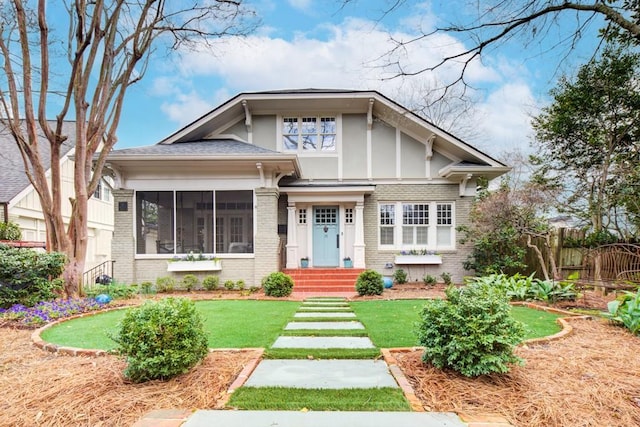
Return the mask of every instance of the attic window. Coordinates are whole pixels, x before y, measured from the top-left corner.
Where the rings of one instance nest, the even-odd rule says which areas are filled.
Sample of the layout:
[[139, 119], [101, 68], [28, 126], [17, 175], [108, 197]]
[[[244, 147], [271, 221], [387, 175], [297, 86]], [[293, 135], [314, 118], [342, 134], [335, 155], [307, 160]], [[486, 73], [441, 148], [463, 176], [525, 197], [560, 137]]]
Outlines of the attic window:
[[283, 150], [288, 151], [318, 152], [329, 151], [335, 151], [336, 147], [336, 118], [331, 116], [303, 116], [293, 117], [283, 117], [282, 134]]

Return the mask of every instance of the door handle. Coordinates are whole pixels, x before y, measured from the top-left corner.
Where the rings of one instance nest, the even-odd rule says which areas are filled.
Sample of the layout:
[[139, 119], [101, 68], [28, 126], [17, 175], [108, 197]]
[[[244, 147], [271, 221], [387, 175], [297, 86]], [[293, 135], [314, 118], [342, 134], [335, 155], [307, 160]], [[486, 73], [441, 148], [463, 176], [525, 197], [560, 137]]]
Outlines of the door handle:
[[339, 236], [340, 235], [336, 234], [336, 248], [339, 248]]

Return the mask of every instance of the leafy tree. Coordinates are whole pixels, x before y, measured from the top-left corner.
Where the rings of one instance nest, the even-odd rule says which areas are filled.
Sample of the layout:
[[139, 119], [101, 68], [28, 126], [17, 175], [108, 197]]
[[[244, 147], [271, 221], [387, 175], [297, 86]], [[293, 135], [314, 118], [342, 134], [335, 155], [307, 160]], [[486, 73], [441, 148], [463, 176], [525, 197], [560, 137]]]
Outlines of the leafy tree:
[[640, 68], [640, 55], [628, 52], [617, 46], [607, 46], [600, 57], [581, 67], [575, 79], [562, 78], [557, 87], [551, 91], [553, 102], [534, 120], [536, 157], [537, 169], [533, 178], [538, 182], [558, 189], [558, 210], [582, 220], [592, 233], [600, 235], [607, 231], [617, 233], [620, 238], [635, 234], [638, 229], [638, 199], [640, 195], [638, 167], [640, 163], [640, 83], [637, 78]]
[[[107, 155], [116, 142], [116, 133], [127, 89], [143, 78], [151, 57], [162, 49], [173, 50], [202, 43], [209, 47], [213, 40], [246, 33], [253, 28], [252, 14], [244, 7], [243, 0], [213, 0], [205, 2], [178, 0], [106, 0], [53, 2], [42, 0], [26, 3], [21, 0], [0, 1], [0, 63], [4, 72], [0, 74], [0, 124], [8, 129], [20, 149], [29, 180], [38, 194], [44, 215], [49, 245], [52, 250], [65, 253], [69, 259], [64, 272], [65, 292], [70, 296], [78, 295], [87, 249], [87, 214], [88, 200], [97, 187]], [[74, 192], [68, 229], [64, 224], [60, 162], [61, 144], [70, 137], [63, 133], [63, 122], [70, 119], [75, 122], [74, 173]], [[49, 143], [51, 173], [48, 177], [43, 155], [37, 142], [42, 132]], [[55, 110], [55, 121], [46, 120]]]

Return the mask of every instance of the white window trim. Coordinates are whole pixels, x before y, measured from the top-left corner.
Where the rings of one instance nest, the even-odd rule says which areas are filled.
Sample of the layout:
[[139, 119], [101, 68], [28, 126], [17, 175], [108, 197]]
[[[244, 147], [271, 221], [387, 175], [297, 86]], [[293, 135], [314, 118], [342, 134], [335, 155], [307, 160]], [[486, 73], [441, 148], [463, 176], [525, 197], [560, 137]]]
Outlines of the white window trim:
[[[420, 250], [424, 249], [433, 251], [452, 250], [456, 250], [456, 204], [452, 201], [385, 201], [387, 202], [380, 201], [377, 206], [377, 225], [376, 229], [378, 245], [378, 250], [393, 250], [395, 251], [415, 249]], [[403, 204], [425, 204], [429, 205], [428, 244], [403, 245], [402, 241], [403, 215]], [[394, 205], [395, 209], [394, 240], [394, 244], [390, 245], [385, 245], [380, 242], [380, 228], [383, 226], [380, 222], [380, 205]], [[450, 239], [451, 244], [446, 246], [437, 246], [437, 228], [445, 226], [437, 224], [437, 204], [451, 204], [451, 212], [452, 224], [445, 227], [450, 227], [451, 236]]]
[[[288, 114], [281, 114], [277, 116], [277, 148], [279, 152], [290, 153], [295, 153], [300, 156], [309, 157], [338, 157], [341, 145], [342, 114], [334, 113], [311, 113], [307, 114], [301, 113], [292, 113]], [[333, 150], [304, 150], [300, 144], [298, 144], [297, 150], [286, 149], [283, 143], [283, 124], [284, 118], [292, 118], [295, 117], [300, 120], [304, 117], [314, 117], [320, 121], [320, 119], [330, 117], [335, 118], [336, 122], [335, 144]]]

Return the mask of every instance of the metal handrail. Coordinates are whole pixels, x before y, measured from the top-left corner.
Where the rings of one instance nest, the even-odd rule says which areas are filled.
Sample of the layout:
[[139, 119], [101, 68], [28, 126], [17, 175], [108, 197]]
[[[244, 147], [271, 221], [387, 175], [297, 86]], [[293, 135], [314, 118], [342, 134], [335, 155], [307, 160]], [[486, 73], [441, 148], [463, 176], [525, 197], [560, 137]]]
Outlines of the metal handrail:
[[83, 273], [83, 286], [86, 287], [95, 284], [98, 277], [106, 275], [113, 279], [114, 266], [115, 260], [107, 260], [102, 263]]

